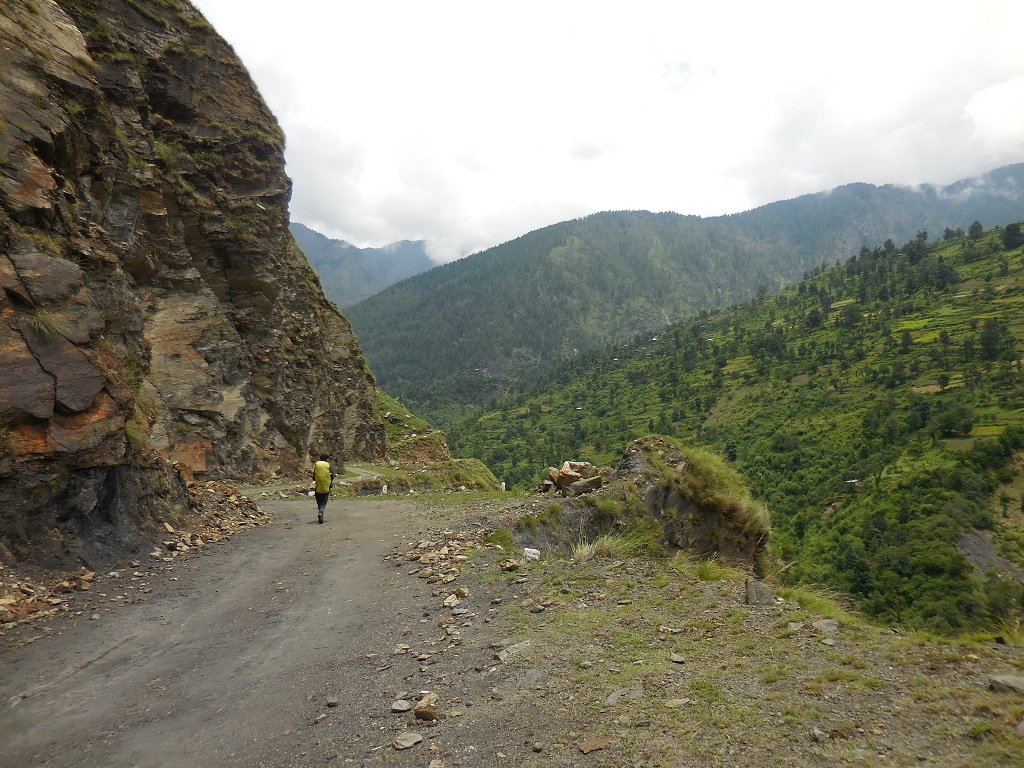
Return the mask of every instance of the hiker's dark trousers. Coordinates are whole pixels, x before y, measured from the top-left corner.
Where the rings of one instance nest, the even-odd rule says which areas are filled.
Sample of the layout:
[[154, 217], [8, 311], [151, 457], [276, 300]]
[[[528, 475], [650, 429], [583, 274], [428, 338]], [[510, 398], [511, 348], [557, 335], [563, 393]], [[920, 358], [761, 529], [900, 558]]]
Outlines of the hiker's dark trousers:
[[315, 497], [318, 509], [318, 513], [322, 515], [325, 511], [329, 497], [329, 492], [325, 493], [315, 493]]

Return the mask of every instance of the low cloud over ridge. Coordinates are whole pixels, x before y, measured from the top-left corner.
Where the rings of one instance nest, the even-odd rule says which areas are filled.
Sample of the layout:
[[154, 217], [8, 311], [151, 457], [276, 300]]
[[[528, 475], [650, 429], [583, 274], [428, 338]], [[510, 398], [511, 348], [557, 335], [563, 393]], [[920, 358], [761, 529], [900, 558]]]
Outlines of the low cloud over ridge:
[[729, 2], [704, 7], [641, 1], [629, 7], [603, 2], [521, 3], [513, 10], [459, 0], [441, 5], [410, 2], [326, 5], [312, 0], [293, 0], [285, 12], [272, 0], [198, 0], [197, 4], [245, 61], [286, 131], [289, 174], [294, 178], [293, 217], [326, 233], [362, 246], [425, 238], [435, 261], [449, 261], [553, 222], [601, 210], [644, 209], [715, 215], [852, 182], [943, 184], [1024, 158], [1024, 51], [1019, 41], [1024, 5], [1010, 0], [963, 5], [955, 2], [830, 4]]

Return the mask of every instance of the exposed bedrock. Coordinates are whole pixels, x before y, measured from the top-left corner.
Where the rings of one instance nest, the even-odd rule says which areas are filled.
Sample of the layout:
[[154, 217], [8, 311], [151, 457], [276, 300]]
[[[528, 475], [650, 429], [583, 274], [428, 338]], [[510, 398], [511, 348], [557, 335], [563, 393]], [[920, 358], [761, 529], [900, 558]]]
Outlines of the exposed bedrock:
[[145, 526], [154, 516], [179, 514], [188, 504], [179, 474], [254, 479], [307, 467], [311, 453], [326, 451], [338, 459], [381, 460], [388, 452], [383, 428], [374, 410], [374, 382], [348, 322], [324, 296], [318, 280], [288, 233], [289, 179], [285, 176], [282, 133], [235, 54], [190, 4], [173, 0], [13, 0], [0, 6], [0, 380], [0, 543], [24, 558], [43, 547], [53, 556], [80, 544], [90, 527]]

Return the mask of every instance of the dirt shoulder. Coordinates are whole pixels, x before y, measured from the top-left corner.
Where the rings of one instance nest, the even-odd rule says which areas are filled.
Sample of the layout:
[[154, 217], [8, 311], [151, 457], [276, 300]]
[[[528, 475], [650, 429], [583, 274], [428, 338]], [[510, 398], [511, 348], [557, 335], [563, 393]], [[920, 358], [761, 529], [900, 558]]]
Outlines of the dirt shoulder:
[[[516, 765], [673, 766], [963, 765], [1015, 766], [1024, 763], [1024, 657], [1019, 635], [987, 641], [949, 641], [875, 626], [812, 591], [786, 590], [763, 605], [749, 605], [743, 575], [683, 559], [598, 558], [582, 562], [554, 558], [532, 563], [517, 553], [489, 547], [477, 549], [465, 579], [478, 610], [489, 604], [488, 629], [504, 638], [481, 673], [495, 676], [487, 708], [499, 733], [506, 722], [530, 724], [521, 735], [531, 742], [531, 751], [517, 757]], [[425, 564], [412, 558], [416, 550], [406, 554], [410, 577], [422, 577]], [[431, 548], [459, 545], [458, 533], [425, 543]], [[487, 515], [492, 522], [509, 513], [494, 507]], [[434, 599], [451, 594], [440, 584]], [[533, 501], [533, 512], [542, 512], [544, 502]], [[520, 563], [509, 571], [509, 555]]]

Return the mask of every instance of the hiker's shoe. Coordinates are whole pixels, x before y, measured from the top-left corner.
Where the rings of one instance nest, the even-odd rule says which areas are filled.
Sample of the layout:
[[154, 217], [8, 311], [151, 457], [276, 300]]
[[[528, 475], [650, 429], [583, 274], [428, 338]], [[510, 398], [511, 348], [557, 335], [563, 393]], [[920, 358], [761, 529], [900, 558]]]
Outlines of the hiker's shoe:
[[323, 513], [318, 513], [318, 523], [323, 525], [324, 519]]

